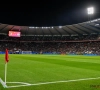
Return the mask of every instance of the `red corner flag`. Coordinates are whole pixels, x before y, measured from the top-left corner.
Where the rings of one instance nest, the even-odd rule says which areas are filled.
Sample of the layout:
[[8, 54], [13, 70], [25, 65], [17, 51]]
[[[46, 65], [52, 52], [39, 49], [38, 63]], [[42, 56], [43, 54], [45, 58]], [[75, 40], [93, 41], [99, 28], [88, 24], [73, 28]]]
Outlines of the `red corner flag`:
[[6, 64], [9, 60], [8, 51], [6, 48], [5, 54], [5, 58]]

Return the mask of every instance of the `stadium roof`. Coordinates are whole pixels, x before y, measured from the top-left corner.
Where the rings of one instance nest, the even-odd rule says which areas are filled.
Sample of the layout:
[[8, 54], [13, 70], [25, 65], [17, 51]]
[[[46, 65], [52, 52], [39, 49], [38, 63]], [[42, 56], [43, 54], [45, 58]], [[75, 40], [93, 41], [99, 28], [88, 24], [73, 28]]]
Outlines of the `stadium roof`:
[[60, 36], [64, 35], [62, 36], [66, 35], [64, 36], [78, 35], [82, 35], [95, 34], [99, 34], [100, 32], [100, 18], [96, 19], [89, 21], [81, 23], [70, 25], [60, 26], [46, 27], [39, 27], [25, 26], [20, 26], [14, 25], [4, 24], [0, 23], [0, 34], [5, 34], [7, 35], [9, 31], [20, 31], [21, 33], [21, 35], [26, 36], [51, 36], [53, 35]]

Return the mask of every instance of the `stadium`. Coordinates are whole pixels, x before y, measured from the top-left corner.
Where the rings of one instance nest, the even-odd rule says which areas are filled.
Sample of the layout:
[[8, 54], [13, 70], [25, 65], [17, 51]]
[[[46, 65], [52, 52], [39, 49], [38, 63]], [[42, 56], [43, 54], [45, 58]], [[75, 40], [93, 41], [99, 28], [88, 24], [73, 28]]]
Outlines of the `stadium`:
[[[100, 19], [99, 18], [93, 20], [81, 23], [70, 25], [61, 26], [47, 27], [36, 27], [20, 26], [4, 24], [0, 23], [0, 55], [1, 59], [0, 60], [0, 78], [2, 78], [1, 83], [5, 79], [4, 76], [4, 59], [5, 49], [8, 49], [10, 58], [9, 60], [7, 74], [7, 86], [8, 90], [22, 90], [20, 89], [29, 90], [47, 90], [47, 88], [50, 90], [67, 90], [65, 89], [74, 90], [78, 89], [83, 90], [91, 90], [95, 88], [100, 88], [99, 81], [100, 83], [100, 71], [99, 73], [100, 67], [99, 69], [100, 57], [100, 28], [99, 23], [100, 25]], [[1, 90], [5, 90], [2, 88], [6, 87], [1, 85], [0, 86]]]
[[[11, 90], [99, 90], [100, 88], [100, 18], [93, 19], [89, 16], [89, 20], [79, 23], [72, 24], [54, 25], [50, 26], [46, 24], [45, 26], [38, 26], [40, 25], [35, 26], [27, 25], [23, 25], [0, 23], [0, 86], [0, 90], [6, 90], [4, 89]], [[47, 16], [51, 15], [57, 17], [58, 13], [54, 15], [54, 12], [56, 12], [49, 9], [45, 9], [49, 11], [48, 12]], [[77, 14], [73, 16], [72, 12], [71, 14], [67, 13], [70, 17], [71, 15], [76, 18]], [[40, 14], [42, 12], [39, 12], [39, 17], [40, 16], [44, 17], [46, 16]], [[9, 21], [7, 18], [0, 17], [0, 22], [2, 18]], [[93, 14], [93, 12], [89, 11], [88, 14]], [[77, 2], [76, 3], [76, 7], [78, 3], [79, 7], [80, 7], [79, 3]], [[64, 17], [61, 16], [62, 22]], [[18, 13], [19, 17], [20, 16], [22, 14]], [[20, 23], [20, 21], [18, 18], [18, 23]], [[66, 9], [66, 8], [63, 3], [64, 8]], [[14, 15], [16, 13], [10, 13]], [[26, 14], [22, 15], [24, 18], [24, 16]], [[33, 18], [32, 21], [33, 19], [36, 24], [36, 22]], [[49, 14], [51, 13], [50, 10], [53, 14]], [[24, 23], [24, 20], [21, 21]], [[58, 5], [60, 4], [56, 2]], [[25, 19], [27, 21], [26, 16]], [[46, 18], [48, 21], [48, 17]], [[17, 22], [15, 19], [13, 20]], [[51, 3], [50, 6], [51, 8]], [[16, 12], [15, 8], [14, 9]], [[2, 17], [2, 12], [1, 15]]]

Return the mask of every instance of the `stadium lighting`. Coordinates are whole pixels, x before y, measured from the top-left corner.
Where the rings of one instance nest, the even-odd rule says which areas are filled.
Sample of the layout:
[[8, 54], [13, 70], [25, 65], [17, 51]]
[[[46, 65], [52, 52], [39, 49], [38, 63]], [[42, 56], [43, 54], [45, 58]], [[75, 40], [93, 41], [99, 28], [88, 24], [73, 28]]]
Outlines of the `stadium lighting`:
[[94, 15], [94, 8], [92, 7], [91, 7], [87, 8], [88, 13], [87, 11], [88, 15], [89, 23], [91, 23], [91, 17], [93, 13]]
[[95, 26], [99, 26], [99, 24], [95, 24]]
[[28, 27], [31, 28], [35, 28], [33, 27]]
[[62, 28], [62, 26], [59, 26], [59, 28]]
[[89, 7], [88, 9], [87, 7], [88, 14], [94, 14], [94, 8], [93, 7]]

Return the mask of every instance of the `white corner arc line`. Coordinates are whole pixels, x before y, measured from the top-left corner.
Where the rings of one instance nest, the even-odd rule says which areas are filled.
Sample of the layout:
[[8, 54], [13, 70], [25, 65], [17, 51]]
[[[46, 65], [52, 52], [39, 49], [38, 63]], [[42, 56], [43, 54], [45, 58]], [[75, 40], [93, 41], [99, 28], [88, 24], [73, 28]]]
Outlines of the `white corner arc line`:
[[7, 88], [7, 86], [4, 81], [0, 78], [0, 82], [4, 88]]
[[33, 86], [34, 84], [34, 86], [38, 85], [51, 84], [61, 83], [68, 82], [73, 82], [80, 81], [91, 80], [100, 79], [100, 77], [96, 77], [98, 78], [90, 78], [78, 79], [72, 80], [60, 81], [49, 82], [39, 83], [31, 84], [27, 85], [29, 84], [25, 85], [21, 85], [13, 86], [8, 86], [7, 88], [22, 87], [23, 86]]

